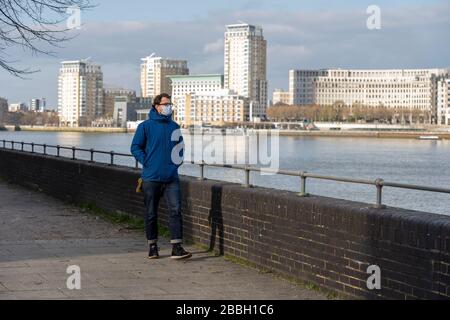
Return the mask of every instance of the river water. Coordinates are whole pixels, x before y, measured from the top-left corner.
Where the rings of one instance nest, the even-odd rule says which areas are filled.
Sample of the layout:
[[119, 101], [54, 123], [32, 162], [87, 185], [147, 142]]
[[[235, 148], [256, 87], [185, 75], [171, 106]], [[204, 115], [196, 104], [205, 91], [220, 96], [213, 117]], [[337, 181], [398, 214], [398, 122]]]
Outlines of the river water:
[[[335, 137], [279, 137], [279, 157], [272, 155], [272, 163], [279, 161], [279, 169], [302, 170], [314, 173], [344, 177], [371, 179], [382, 178], [387, 181], [450, 188], [450, 140], [432, 141], [405, 139], [345, 138]], [[64, 132], [8, 132], [0, 132], [0, 139], [78, 147], [128, 153], [133, 133], [86, 133]], [[422, 191], [404, 190], [386, 187], [383, 190], [383, 203], [391, 206], [450, 215], [450, 194], [440, 194]], [[359, 185], [310, 179], [307, 184], [307, 193], [364, 202], [373, 203], [376, 197], [376, 190], [374, 186]], [[300, 185], [299, 178], [279, 175], [263, 175], [251, 173], [251, 184], [299, 192]], [[206, 168], [205, 173], [207, 178], [236, 182], [243, 182], [243, 172], [239, 170], [215, 168]], [[234, 145], [237, 157], [245, 152], [245, 138], [241, 136], [226, 136], [225, 145]], [[203, 149], [193, 142], [202, 139], [184, 134], [186, 145], [186, 160], [193, 159], [194, 150]], [[180, 173], [198, 177], [199, 168], [185, 163], [180, 168]], [[114, 161], [122, 164], [134, 166], [133, 158], [118, 158]], [[209, 156], [204, 154], [204, 160], [209, 163], [213, 159], [217, 159], [217, 151]], [[94, 160], [108, 162], [110, 157], [98, 155]], [[88, 159], [89, 155], [81, 153], [76, 157]], [[273, 143], [269, 151], [276, 151]], [[68, 151], [64, 155], [70, 156], [72, 152]], [[225, 152], [230, 153], [231, 148], [227, 148]], [[206, 137], [205, 140], [217, 138]], [[56, 151], [49, 149], [50, 154]]]

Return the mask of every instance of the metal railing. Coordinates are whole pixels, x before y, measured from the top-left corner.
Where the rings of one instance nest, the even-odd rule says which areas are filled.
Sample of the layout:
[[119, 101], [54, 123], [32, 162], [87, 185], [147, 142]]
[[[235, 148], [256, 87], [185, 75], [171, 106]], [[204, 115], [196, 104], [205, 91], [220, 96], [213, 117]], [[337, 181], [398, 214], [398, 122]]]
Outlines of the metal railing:
[[[209, 164], [203, 161], [199, 162], [190, 161], [186, 162], [200, 167], [200, 175], [197, 179], [205, 180], [204, 167], [226, 168], [240, 170], [244, 171], [244, 181], [243, 186], [247, 187], [251, 187], [250, 180], [250, 172], [267, 173], [271, 173], [289, 176], [300, 177], [300, 191], [298, 195], [304, 197], [308, 196], [306, 189], [306, 182], [308, 178], [322, 180], [376, 186], [376, 201], [373, 207], [380, 208], [386, 208], [382, 203], [382, 191], [383, 187], [390, 187], [404, 189], [434, 192], [450, 194], [450, 189], [392, 182], [387, 182], [380, 178], [374, 180], [349, 178], [315, 174], [304, 171], [298, 171], [255, 167], [244, 165]], [[132, 154], [128, 154], [111, 151], [105, 151], [90, 149], [63, 146], [21, 142], [6, 140], [1, 140], [3, 149], [8, 149], [19, 151], [27, 152], [23, 146], [31, 146], [31, 153], [37, 153], [34, 147], [42, 147], [42, 154], [49, 155], [46, 149], [51, 148], [56, 149], [56, 158], [61, 156], [61, 150], [72, 150], [70, 159], [77, 160], [85, 160], [76, 158], [76, 151], [86, 152], [90, 154], [90, 162], [104, 163], [102, 162], [94, 161], [94, 154], [102, 154], [109, 155], [110, 159], [108, 165], [115, 165], [114, 160], [116, 156], [129, 157], [133, 158], [135, 162], [134, 168], [139, 170], [139, 164]], [[20, 149], [16, 149], [16, 146], [20, 146]], [[9, 149], [7, 143], [10, 145]]]

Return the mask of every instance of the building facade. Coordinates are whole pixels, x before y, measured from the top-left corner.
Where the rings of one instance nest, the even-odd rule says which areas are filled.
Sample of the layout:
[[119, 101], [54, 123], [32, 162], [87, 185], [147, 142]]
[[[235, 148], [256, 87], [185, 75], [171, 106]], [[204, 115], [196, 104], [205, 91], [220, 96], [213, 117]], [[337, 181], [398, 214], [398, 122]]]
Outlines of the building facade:
[[333, 69], [325, 69], [321, 70], [289, 70], [289, 84], [290, 104], [299, 105], [332, 105], [337, 102], [350, 106], [357, 104], [368, 107], [383, 106], [389, 108], [408, 110], [419, 110], [436, 114], [436, 100], [437, 78], [448, 73], [448, 69], [401, 69], [379, 70], [355, 70]]
[[140, 82], [141, 88], [141, 96], [145, 98], [152, 98], [162, 93], [168, 93], [172, 92], [170, 80], [167, 76], [172, 75], [185, 75], [189, 74], [189, 71], [186, 60], [180, 60], [157, 57], [151, 55], [147, 57], [143, 58], [142, 57]]
[[224, 46], [224, 84], [225, 88], [233, 91], [240, 95], [249, 99], [254, 107], [253, 117], [265, 118], [268, 98], [267, 89], [266, 64], [267, 48], [267, 43], [263, 36], [262, 28], [247, 24], [235, 24], [226, 26]]
[[130, 100], [136, 98], [136, 91], [130, 89], [120, 88], [114, 88], [110, 87], [108, 88], [104, 88], [104, 117], [107, 118], [112, 118], [114, 113], [115, 99], [117, 97], [122, 96], [126, 96], [130, 98]]
[[172, 101], [175, 107], [174, 114], [174, 120], [184, 125], [188, 116], [192, 118], [194, 114], [186, 115], [186, 99], [187, 95], [196, 93], [198, 94], [211, 93], [223, 89], [224, 81], [223, 75], [217, 74], [210, 74], [206, 75], [178, 75], [168, 76], [171, 81], [172, 91], [171, 93]]
[[5, 114], [8, 110], [8, 103], [7, 99], [3, 98], [0, 97], [0, 126], [3, 125], [4, 121]]
[[13, 103], [9, 105], [8, 110], [10, 112], [14, 112], [27, 111], [28, 109], [27, 105], [24, 103], [21, 102], [17, 103]]
[[147, 110], [145, 120], [148, 118], [148, 111], [150, 110], [152, 103], [152, 99], [150, 98], [132, 97], [128, 95], [122, 96], [116, 96], [115, 99], [113, 115], [113, 120], [114, 126], [119, 127], [127, 127], [127, 122], [131, 121], [135, 121], [139, 120], [137, 111], [143, 109]]
[[83, 60], [77, 61], [66, 61], [62, 62], [58, 81], [58, 112], [60, 119], [60, 125], [73, 127], [82, 126], [89, 126], [97, 117], [101, 117], [104, 113], [103, 90], [103, 74], [100, 66]]
[[250, 111], [250, 106], [249, 99], [227, 89], [224, 89], [213, 92], [209, 92], [188, 94], [186, 97], [186, 117], [184, 123], [186, 126], [195, 125], [211, 125], [222, 126], [228, 124], [249, 121]]
[[30, 100], [30, 111], [40, 112], [44, 112], [46, 108], [46, 99], [44, 98], [36, 98]]
[[272, 104], [274, 105], [281, 104], [285, 105], [289, 105], [291, 103], [290, 99], [290, 95], [289, 91], [285, 91], [281, 89], [276, 89], [273, 91]]
[[437, 124], [442, 125], [450, 125], [450, 78], [442, 78], [437, 81], [437, 95], [436, 99], [437, 109]]

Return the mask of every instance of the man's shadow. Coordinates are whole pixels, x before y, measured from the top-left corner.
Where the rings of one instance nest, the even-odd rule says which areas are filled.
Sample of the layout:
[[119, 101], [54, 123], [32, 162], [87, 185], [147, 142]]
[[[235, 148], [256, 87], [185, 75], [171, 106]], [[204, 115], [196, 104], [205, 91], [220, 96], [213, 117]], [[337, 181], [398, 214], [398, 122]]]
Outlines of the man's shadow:
[[218, 251], [220, 255], [224, 255], [224, 232], [222, 210], [221, 202], [222, 198], [222, 185], [213, 185], [211, 189], [211, 204], [208, 219], [211, 228], [211, 232], [209, 249], [210, 251], [217, 250], [216, 245], [216, 241], [218, 235], [219, 238], [219, 246]]

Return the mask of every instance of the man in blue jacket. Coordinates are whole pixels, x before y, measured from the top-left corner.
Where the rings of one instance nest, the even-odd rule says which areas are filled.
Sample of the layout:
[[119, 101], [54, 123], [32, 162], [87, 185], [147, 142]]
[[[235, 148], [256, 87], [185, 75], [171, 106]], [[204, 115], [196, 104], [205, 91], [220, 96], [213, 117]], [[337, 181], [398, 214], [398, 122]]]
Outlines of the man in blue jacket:
[[182, 164], [184, 144], [179, 125], [172, 120], [172, 108], [171, 99], [168, 94], [163, 93], [154, 98], [153, 105], [149, 113], [149, 118], [138, 126], [131, 145], [131, 152], [138, 162], [142, 164], [143, 168], [141, 177], [143, 181], [142, 186], [146, 210], [145, 219], [145, 229], [149, 247], [149, 259], [155, 259], [159, 258], [157, 242], [158, 238], [157, 213], [160, 198], [164, 196], [169, 213], [169, 227], [171, 236], [172, 252], [172, 259], [179, 259], [189, 258], [193, 255], [182, 248], [182, 233], [181, 196], [178, 172], [178, 167]]

